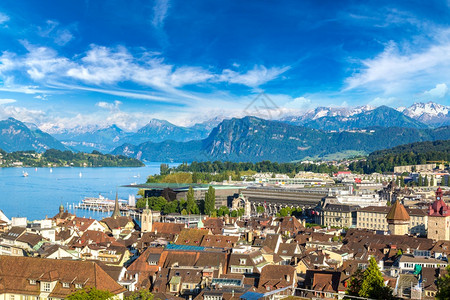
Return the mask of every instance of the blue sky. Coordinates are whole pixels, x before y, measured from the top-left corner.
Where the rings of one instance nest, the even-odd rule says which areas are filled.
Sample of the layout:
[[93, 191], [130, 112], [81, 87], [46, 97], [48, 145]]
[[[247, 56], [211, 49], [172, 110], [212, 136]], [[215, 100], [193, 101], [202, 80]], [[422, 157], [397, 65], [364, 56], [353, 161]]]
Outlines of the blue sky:
[[167, 119], [180, 125], [207, 120], [215, 116], [242, 116], [251, 102], [263, 91], [283, 114], [298, 114], [318, 106], [346, 106], [373, 105], [408, 106], [415, 102], [433, 101], [449, 106], [450, 64], [450, 1], [248, 1], [184, 1], [164, 0], [92, 1], [68, 0], [64, 1], [2, 0], [0, 6], [0, 119], [12, 116], [24, 121], [35, 123], [49, 132], [77, 126], [116, 124], [130, 130], [140, 127], [153, 118]]

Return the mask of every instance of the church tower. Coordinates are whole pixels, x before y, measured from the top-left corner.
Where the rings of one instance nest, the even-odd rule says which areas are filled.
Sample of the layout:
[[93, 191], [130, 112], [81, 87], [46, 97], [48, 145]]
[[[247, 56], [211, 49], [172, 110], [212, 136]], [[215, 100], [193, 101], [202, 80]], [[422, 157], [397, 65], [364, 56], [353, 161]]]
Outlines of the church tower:
[[148, 204], [148, 200], [146, 203], [146, 206], [142, 213], [141, 218], [141, 232], [151, 232], [152, 230], [152, 210], [149, 209]]
[[116, 218], [116, 217], [120, 217], [121, 215], [119, 207], [118, 197], [118, 193], [116, 191], [116, 196], [114, 210], [111, 216], [111, 217]]
[[450, 212], [449, 208], [443, 199], [443, 193], [441, 188], [439, 187], [436, 192], [436, 197], [434, 202], [429, 206], [428, 215], [428, 231], [427, 238], [435, 240], [450, 240]]
[[403, 204], [397, 199], [392, 206], [388, 213], [386, 217], [388, 224], [388, 229], [392, 235], [404, 235], [408, 234], [409, 230], [409, 225], [410, 217]]

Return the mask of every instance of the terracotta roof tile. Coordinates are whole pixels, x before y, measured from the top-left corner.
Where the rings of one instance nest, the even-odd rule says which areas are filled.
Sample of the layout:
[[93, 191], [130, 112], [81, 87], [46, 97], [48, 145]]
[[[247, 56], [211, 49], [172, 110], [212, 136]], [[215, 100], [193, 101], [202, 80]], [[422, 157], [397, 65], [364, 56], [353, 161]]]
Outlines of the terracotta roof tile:
[[401, 201], [396, 201], [392, 206], [388, 213], [386, 217], [387, 220], [408, 221], [410, 220], [410, 217], [404, 206], [399, 202]]

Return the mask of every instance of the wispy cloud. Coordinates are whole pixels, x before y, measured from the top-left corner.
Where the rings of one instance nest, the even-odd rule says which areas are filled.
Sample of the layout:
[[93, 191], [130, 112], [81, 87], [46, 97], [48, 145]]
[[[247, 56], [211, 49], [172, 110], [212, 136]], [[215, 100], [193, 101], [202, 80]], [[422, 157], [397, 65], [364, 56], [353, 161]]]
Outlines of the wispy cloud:
[[67, 28], [65, 28], [61, 27], [60, 23], [56, 21], [52, 20], [47, 20], [45, 26], [39, 27], [38, 28], [38, 33], [40, 36], [52, 39], [57, 45], [62, 46], [63, 46], [70, 42], [74, 37], [74, 36], [71, 31]]
[[6, 23], [10, 20], [10, 17], [4, 13], [0, 12], [0, 25]]
[[356, 73], [346, 79], [346, 86], [344, 91], [356, 89], [369, 89], [382, 91], [386, 94], [393, 94], [399, 92], [404, 92], [413, 88], [416, 89], [422, 86], [429, 86], [437, 82], [450, 80], [450, 75], [447, 71], [450, 66], [450, 32], [446, 31], [441, 33], [441, 38], [439, 42], [432, 43], [429, 47], [419, 51], [412, 51], [410, 47], [405, 47], [401, 49], [398, 44], [392, 41], [387, 44], [383, 52], [374, 58], [367, 59], [360, 61], [361, 67]]
[[168, 10], [170, 6], [170, 4], [169, 0], [156, 0], [153, 8], [153, 12], [152, 25], [157, 28], [161, 28], [164, 24], [164, 21], [168, 13]]
[[[277, 78], [291, 68], [289, 66], [268, 68], [262, 65], [257, 65], [252, 69], [241, 72], [226, 69], [217, 73], [199, 66], [176, 66], [165, 62], [164, 58], [157, 54], [145, 51], [139, 55], [133, 55], [127, 48], [120, 46], [113, 48], [94, 45], [83, 55], [78, 55], [71, 59], [59, 55], [57, 51], [49, 47], [35, 46], [24, 40], [23, 44], [29, 52], [24, 55], [6, 52], [0, 56], [0, 75], [7, 76], [13, 76], [20, 72], [27, 75], [35, 82], [50, 87], [89, 90], [125, 96], [129, 93], [134, 94], [133, 98], [143, 95], [142, 99], [150, 99], [158, 101], [173, 98], [182, 98], [198, 100], [197, 95], [182, 89], [186, 86], [208, 83], [213, 84], [223, 82], [242, 85], [254, 88], [262, 85]], [[123, 82], [130, 82], [152, 88], [154, 93], [137, 92], [117, 89], [117, 85]], [[65, 84], [66, 80], [72, 83], [74, 79], [81, 84]], [[156, 96], [154, 92], [164, 93]]]
[[0, 105], [5, 104], [13, 103], [17, 101], [14, 99], [9, 99], [5, 98], [7, 99], [0, 99]]
[[223, 81], [232, 83], [241, 84], [251, 87], [257, 87], [270, 81], [276, 78], [280, 75], [289, 70], [290, 68], [289, 66], [283, 67], [277, 67], [267, 68], [264, 66], [258, 65], [253, 68], [245, 73], [239, 73], [229, 69], [225, 69], [222, 74], [218, 77], [218, 81]]

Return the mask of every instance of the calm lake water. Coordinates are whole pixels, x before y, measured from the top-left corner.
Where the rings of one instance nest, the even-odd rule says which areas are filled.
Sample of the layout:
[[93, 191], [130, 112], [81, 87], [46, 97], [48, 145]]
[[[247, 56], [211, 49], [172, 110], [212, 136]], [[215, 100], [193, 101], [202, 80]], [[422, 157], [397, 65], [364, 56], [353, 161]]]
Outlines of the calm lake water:
[[[137, 195], [138, 188], [125, 188], [120, 186], [132, 183], [144, 183], [149, 175], [158, 174], [161, 163], [155, 162], [139, 168], [53, 168], [51, 173], [49, 168], [0, 168], [0, 208], [8, 218], [15, 217], [27, 217], [29, 221], [56, 215], [60, 204], [65, 206], [80, 202], [86, 197], [96, 197], [100, 194], [106, 198], [115, 199], [116, 188], [120, 199], [128, 199], [129, 195]], [[82, 217], [91, 217], [100, 219], [109, 214], [83, 210], [75, 210], [76, 215]], [[30, 176], [24, 177], [23, 172], [27, 172]], [[173, 167], [178, 164], [168, 164]]]

